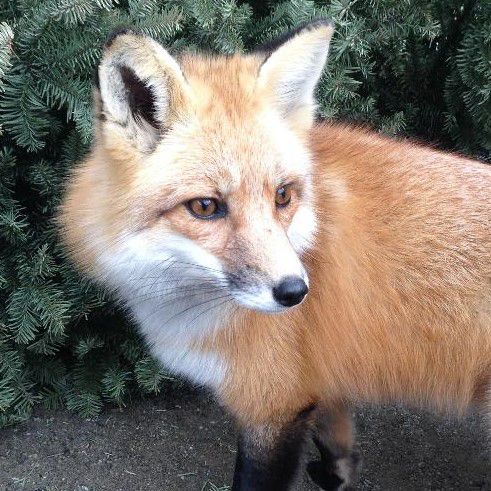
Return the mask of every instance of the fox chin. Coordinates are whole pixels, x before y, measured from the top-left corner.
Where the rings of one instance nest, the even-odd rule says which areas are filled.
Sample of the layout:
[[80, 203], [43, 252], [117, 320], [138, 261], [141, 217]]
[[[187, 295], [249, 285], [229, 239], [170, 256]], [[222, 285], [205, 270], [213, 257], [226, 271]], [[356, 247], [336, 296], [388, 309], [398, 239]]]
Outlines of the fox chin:
[[350, 406], [359, 402], [383, 403], [396, 401], [461, 414], [473, 406], [489, 417], [491, 409], [491, 168], [479, 162], [350, 126], [315, 122], [315, 89], [327, 59], [333, 26], [321, 18], [250, 54], [218, 55], [185, 53], [174, 56], [155, 40], [127, 29], [114, 32], [105, 45], [94, 92], [95, 138], [91, 151], [70, 176], [58, 217], [64, 247], [80, 270], [118, 295], [135, 321], [153, 353], [169, 370], [210, 389], [236, 419], [241, 431], [233, 490], [284, 490], [293, 485], [305, 438], [313, 437], [321, 457], [307, 466], [311, 478], [323, 489], [345, 489], [355, 482], [361, 460], [355, 450]]

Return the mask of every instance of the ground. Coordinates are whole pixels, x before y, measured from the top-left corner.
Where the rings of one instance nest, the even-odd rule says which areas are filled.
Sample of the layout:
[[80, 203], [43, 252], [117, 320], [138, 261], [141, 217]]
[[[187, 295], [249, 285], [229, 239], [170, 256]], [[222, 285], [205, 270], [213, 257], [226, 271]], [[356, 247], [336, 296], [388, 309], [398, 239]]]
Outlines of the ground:
[[[204, 393], [181, 388], [171, 390], [159, 397], [134, 402], [126, 408], [108, 410], [95, 419], [85, 420], [66, 412], [37, 412], [28, 423], [0, 430], [0, 490], [59, 491], [129, 491], [224, 490], [231, 479], [235, 454], [236, 431], [230, 418]], [[394, 406], [381, 409], [363, 408], [356, 411], [359, 445], [364, 458], [364, 469], [357, 489], [393, 491], [448, 490], [491, 490], [491, 461], [485, 445], [484, 426], [476, 416], [461, 421], [447, 420], [424, 413], [411, 412]], [[296, 491], [307, 491], [316, 489], [302, 472]]]

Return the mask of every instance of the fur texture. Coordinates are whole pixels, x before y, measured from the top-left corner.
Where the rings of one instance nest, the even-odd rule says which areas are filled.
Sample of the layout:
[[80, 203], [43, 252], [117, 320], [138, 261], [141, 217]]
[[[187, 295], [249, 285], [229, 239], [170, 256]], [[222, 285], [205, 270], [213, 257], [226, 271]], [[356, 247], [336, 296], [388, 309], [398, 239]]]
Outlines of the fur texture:
[[[383, 402], [398, 401], [461, 413], [474, 403], [489, 412], [491, 373], [491, 168], [478, 162], [345, 126], [313, 123], [314, 110], [313, 91], [325, 61], [333, 27], [321, 22], [296, 32], [272, 52], [220, 57], [185, 55], [176, 60], [155, 42], [127, 31], [114, 38], [106, 49], [99, 74], [100, 89], [95, 95], [98, 118], [95, 144], [88, 158], [73, 172], [60, 213], [63, 239], [75, 262], [92, 277], [118, 292], [139, 325], [155, 355], [172, 370], [211, 388], [245, 428], [293, 421], [299, 412], [313, 403], [333, 410], [355, 401]], [[281, 278], [293, 275], [305, 279], [311, 289], [302, 305], [289, 310], [276, 303], [270, 290]], [[226, 203], [227, 217], [203, 221], [192, 216], [184, 205], [188, 200], [207, 197]], [[343, 448], [339, 458], [348, 456], [352, 436], [341, 428], [330, 432]], [[276, 189], [289, 184], [293, 200], [284, 208], [274, 207]], [[132, 104], [131, 91], [147, 99], [137, 107]], [[139, 79], [124, 77], [127, 69]]]

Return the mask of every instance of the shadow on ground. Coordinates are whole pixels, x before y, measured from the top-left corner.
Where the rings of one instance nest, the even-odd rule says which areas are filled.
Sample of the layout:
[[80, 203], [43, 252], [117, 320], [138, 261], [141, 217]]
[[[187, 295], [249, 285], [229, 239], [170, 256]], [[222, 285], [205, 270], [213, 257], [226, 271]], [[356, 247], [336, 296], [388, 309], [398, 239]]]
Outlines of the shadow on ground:
[[[160, 397], [136, 403], [123, 411], [116, 409], [108, 411], [96, 419], [84, 420], [65, 412], [39, 412], [27, 423], [0, 431], [0, 490], [55, 491], [92, 491], [215, 490], [230, 482], [235, 455], [236, 432], [230, 419], [206, 394], [183, 390]], [[420, 490], [491, 490], [491, 462], [485, 446], [484, 425], [473, 417], [460, 422], [443, 420], [431, 415], [390, 407], [382, 409], [361, 409], [357, 411], [358, 438], [364, 458], [364, 470], [357, 490], [415, 491]], [[304, 491], [317, 489], [302, 474], [295, 490]]]

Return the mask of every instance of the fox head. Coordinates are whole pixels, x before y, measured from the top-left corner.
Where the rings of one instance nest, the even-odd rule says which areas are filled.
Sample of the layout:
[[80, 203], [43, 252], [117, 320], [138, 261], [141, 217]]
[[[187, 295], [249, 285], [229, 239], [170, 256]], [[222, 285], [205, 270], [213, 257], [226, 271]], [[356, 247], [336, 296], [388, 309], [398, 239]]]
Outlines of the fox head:
[[308, 278], [301, 256], [312, 244], [317, 229], [308, 139], [315, 112], [314, 91], [326, 60], [333, 28], [328, 21], [317, 21], [303, 27], [268, 48], [248, 55], [216, 56], [188, 54], [175, 58], [153, 39], [128, 31], [119, 32], [107, 42], [99, 69], [96, 95], [96, 139], [91, 155], [74, 179], [62, 215], [67, 242], [81, 262], [107, 283], [124, 292], [126, 297], [165, 296], [179, 290], [188, 296], [209, 291], [247, 307], [265, 312], [279, 312], [301, 302], [308, 290]]

